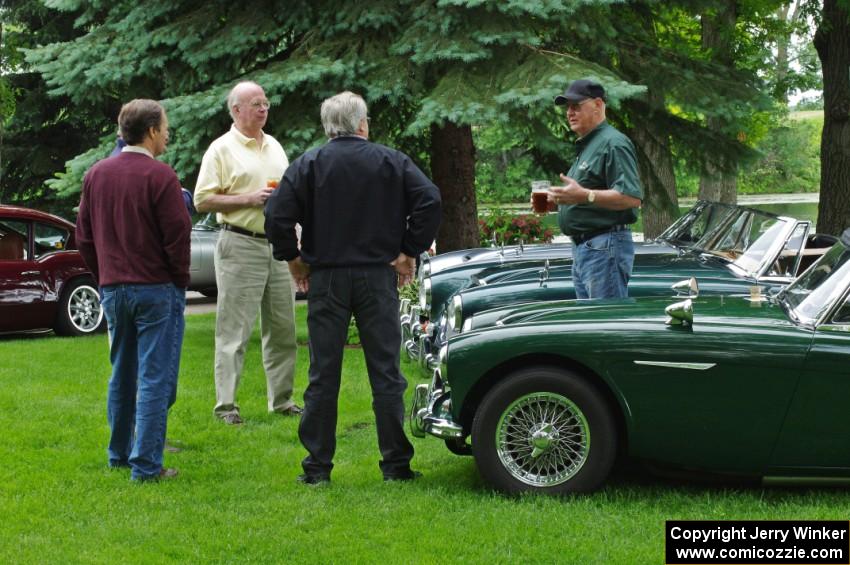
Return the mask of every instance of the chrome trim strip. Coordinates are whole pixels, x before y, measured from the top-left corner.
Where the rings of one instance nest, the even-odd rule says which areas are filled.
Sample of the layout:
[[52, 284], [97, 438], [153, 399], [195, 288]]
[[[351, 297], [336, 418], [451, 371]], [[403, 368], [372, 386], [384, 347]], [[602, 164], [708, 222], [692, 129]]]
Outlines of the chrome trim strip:
[[644, 361], [634, 360], [633, 362], [638, 365], [653, 366], [694, 370], [705, 370], [715, 367], [716, 363], [679, 362], [649, 361]]

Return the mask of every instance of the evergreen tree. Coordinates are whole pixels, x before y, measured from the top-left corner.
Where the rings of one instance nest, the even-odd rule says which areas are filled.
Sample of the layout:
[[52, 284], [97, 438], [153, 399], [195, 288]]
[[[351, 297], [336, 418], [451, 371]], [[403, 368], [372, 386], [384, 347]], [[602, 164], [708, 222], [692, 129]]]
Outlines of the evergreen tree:
[[110, 123], [114, 135], [114, 109], [82, 104], [71, 104], [67, 97], [48, 95], [46, 86], [40, 75], [27, 65], [23, 57], [23, 50], [41, 43], [69, 40], [81, 34], [74, 26], [74, 19], [71, 15], [48, 9], [39, 0], [20, 0], [6, 3], [2, 9], [3, 37], [0, 49], [0, 91], [4, 86], [12, 97], [0, 109], [0, 203], [21, 203], [68, 215], [72, 209], [52, 192], [44, 189], [44, 182], [64, 167], [65, 162], [79, 153], [81, 147], [88, 147], [96, 143], [105, 124]]
[[[321, 141], [317, 107], [323, 98], [342, 89], [360, 91], [370, 104], [376, 138], [408, 150], [430, 171], [444, 195], [445, 213], [439, 239], [443, 251], [477, 244], [471, 126], [503, 119], [551, 119], [553, 97], [573, 78], [590, 75], [604, 81], [614, 102], [642, 90], [619, 79], [614, 73], [569, 54], [548, 53], [541, 48], [551, 30], [586, 5], [602, 3], [589, 1], [485, 2], [480, 0], [400, 1], [371, 0], [349, 7], [338, 2], [292, 2], [282, 11], [277, 3], [256, 0], [238, 4], [193, 2], [84, 2], [56, 0], [53, 5], [79, 14], [77, 22], [89, 31], [74, 41], [51, 44], [29, 52], [28, 60], [41, 71], [53, 93], [81, 103], [99, 101], [116, 105], [127, 98], [145, 96], [163, 99], [176, 135], [166, 158], [190, 185], [206, 144], [226, 128], [227, 118], [222, 106], [225, 93], [236, 80], [249, 78], [263, 85], [274, 105], [269, 129], [294, 155]], [[111, 136], [105, 130], [101, 144], [69, 162], [67, 173], [50, 184], [59, 193], [77, 192], [81, 174], [108, 150]]]
[[[438, 237], [441, 251], [477, 245], [472, 127], [494, 123], [507, 124], [546, 170], [565, 171], [572, 158], [568, 128], [551, 101], [573, 78], [594, 77], [607, 87], [611, 119], [634, 139], [647, 192], [644, 217], [650, 236], [662, 230], [677, 213], [673, 159], [684, 158], [703, 170], [713, 163], [734, 164], [749, 152], [733, 133], [745, 131], [744, 121], [761, 105], [754, 71], [710, 61], [700, 48], [694, 15], [705, 9], [706, 1], [688, 0], [672, 3], [601, 0], [399, 0], [366, 0], [356, 5], [322, 0], [281, 4], [267, 0], [250, 0], [239, 4], [182, 0], [137, 3], [126, 0], [52, 0], [50, 4], [75, 19], [80, 37], [48, 43], [28, 52], [28, 62], [43, 75], [52, 95], [84, 108], [109, 108], [112, 119], [92, 124], [92, 132], [100, 141], [67, 163], [66, 172], [48, 183], [60, 195], [75, 195], [85, 170], [107, 154], [114, 141], [114, 116], [123, 101], [140, 96], [164, 100], [175, 135], [165, 158], [191, 188], [204, 148], [229, 126], [223, 98], [235, 81], [249, 79], [262, 83], [273, 105], [268, 129], [293, 156], [323, 141], [318, 115], [320, 100], [345, 88], [362, 93], [370, 106], [373, 137], [410, 153], [433, 177], [444, 196], [444, 220]], [[718, 115], [729, 119], [728, 131], [714, 131], [705, 124]]]

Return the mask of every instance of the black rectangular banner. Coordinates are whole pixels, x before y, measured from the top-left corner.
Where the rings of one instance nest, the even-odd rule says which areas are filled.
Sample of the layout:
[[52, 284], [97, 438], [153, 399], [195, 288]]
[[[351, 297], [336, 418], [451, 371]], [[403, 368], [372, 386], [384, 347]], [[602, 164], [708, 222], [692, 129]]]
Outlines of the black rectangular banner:
[[665, 563], [670, 565], [731, 564], [796, 564], [825, 565], [850, 563], [850, 522], [846, 521], [667, 521], [665, 535]]

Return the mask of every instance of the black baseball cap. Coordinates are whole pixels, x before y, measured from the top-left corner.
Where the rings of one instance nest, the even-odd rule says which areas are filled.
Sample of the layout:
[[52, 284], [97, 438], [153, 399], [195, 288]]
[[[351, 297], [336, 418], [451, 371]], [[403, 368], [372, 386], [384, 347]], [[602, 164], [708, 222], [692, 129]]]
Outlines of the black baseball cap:
[[554, 102], [557, 105], [564, 105], [570, 103], [577, 103], [587, 99], [598, 98], [605, 100], [605, 90], [599, 83], [586, 79], [579, 79], [572, 82], [563, 94], [555, 97]]

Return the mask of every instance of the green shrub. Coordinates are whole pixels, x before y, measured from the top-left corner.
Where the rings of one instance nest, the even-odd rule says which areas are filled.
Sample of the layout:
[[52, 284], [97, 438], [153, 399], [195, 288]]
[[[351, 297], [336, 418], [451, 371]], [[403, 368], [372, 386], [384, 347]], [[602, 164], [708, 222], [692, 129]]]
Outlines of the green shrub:
[[545, 225], [540, 217], [532, 214], [525, 214], [515, 215], [495, 210], [479, 218], [479, 239], [482, 246], [490, 246], [495, 234], [495, 239], [498, 244], [515, 244], [521, 241], [525, 243], [548, 243], [552, 241], [555, 231]]
[[419, 294], [418, 278], [414, 277], [413, 281], [409, 284], [399, 289], [399, 299], [410, 299], [413, 304], [417, 303]]

